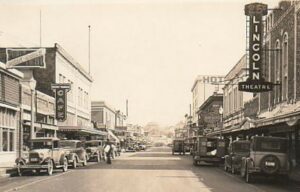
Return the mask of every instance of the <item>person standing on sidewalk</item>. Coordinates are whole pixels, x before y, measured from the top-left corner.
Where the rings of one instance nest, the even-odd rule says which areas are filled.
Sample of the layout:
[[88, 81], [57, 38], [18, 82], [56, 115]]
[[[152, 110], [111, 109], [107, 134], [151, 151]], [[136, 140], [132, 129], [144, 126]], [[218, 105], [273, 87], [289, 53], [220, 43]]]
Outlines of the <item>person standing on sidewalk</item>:
[[104, 150], [106, 154], [107, 164], [111, 164], [111, 160], [112, 146], [108, 138], [105, 146], [104, 149]]

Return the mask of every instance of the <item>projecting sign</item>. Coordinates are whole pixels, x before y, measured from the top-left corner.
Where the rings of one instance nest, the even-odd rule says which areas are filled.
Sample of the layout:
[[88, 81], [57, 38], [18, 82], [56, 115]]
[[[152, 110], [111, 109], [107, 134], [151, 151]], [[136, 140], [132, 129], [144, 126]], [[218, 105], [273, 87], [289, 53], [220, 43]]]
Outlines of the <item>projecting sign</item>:
[[38, 49], [6, 49], [6, 56], [7, 60], [6, 64], [8, 68], [45, 68], [46, 66], [45, 58], [46, 50], [45, 48], [40, 48]]
[[67, 93], [71, 88], [70, 84], [52, 84], [51, 87], [52, 91], [53, 89], [55, 93], [55, 97], [56, 115], [56, 119], [59, 121], [65, 121], [67, 117]]
[[224, 76], [219, 76], [203, 75], [199, 75], [197, 78], [197, 79], [199, 82], [200, 83], [207, 84], [205, 83], [210, 84], [224, 82], [224, 78], [225, 80]]
[[270, 82], [266, 82], [262, 75], [261, 69], [262, 65], [263, 47], [263, 31], [264, 29], [263, 18], [267, 13], [267, 5], [259, 3], [253, 3], [245, 6], [245, 15], [250, 17], [249, 24], [249, 76], [245, 82], [239, 82], [238, 87], [239, 85], [239, 91], [252, 92], [262, 92], [271, 91], [274, 85]]

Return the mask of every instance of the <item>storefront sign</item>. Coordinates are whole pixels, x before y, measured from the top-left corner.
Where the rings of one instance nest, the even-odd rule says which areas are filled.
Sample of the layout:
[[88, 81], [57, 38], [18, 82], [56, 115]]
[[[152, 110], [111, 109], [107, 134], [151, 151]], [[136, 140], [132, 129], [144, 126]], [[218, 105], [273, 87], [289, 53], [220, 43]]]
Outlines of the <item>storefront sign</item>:
[[67, 93], [71, 88], [70, 84], [53, 84], [51, 85], [52, 91], [53, 89], [55, 93], [55, 97], [56, 101], [55, 100], [56, 108], [56, 119], [59, 121], [65, 121], [67, 117]]
[[198, 78], [197, 78], [200, 83], [206, 84], [210, 84], [224, 82], [224, 79], [226, 79], [222, 76], [212, 76], [208, 75], [210, 76], [206, 75], [207, 76], [203, 75], [199, 75]]
[[248, 79], [244, 82], [239, 82], [239, 91], [252, 92], [262, 92], [271, 91], [273, 88], [273, 84], [270, 82], [266, 82], [262, 76], [262, 72], [261, 70], [263, 62], [262, 60], [263, 52], [263, 31], [264, 29], [263, 18], [267, 13], [267, 5], [259, 3], [253, 3], [245, 6], [245, 15], [249, 16], [249, 55], [249, 75]]
[[7, 66], [9, 68], [44, 68], [46, 67], [45, 58], [46, 50], [45, 48], [42, 48], [38, 49], [8, 49], [6, 50]]

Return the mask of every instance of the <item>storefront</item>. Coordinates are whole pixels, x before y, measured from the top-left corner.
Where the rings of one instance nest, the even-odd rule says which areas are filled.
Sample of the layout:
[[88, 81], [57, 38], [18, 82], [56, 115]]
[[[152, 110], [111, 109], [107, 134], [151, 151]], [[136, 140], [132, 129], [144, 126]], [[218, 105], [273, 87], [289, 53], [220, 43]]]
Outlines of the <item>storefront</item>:
[[20, 92], [20, 86], [19, 81], [21, 77], [22, 79], [23, 74], [15, 70], [7, 70], [4, 64], [0, 63], [0, 167], [5, 167], [13, 165], [15, 160], [18, 155], [18, 142], [19, 134], [18, 130], [20, 117], [19, 114], [20, 98], [19, 100]]

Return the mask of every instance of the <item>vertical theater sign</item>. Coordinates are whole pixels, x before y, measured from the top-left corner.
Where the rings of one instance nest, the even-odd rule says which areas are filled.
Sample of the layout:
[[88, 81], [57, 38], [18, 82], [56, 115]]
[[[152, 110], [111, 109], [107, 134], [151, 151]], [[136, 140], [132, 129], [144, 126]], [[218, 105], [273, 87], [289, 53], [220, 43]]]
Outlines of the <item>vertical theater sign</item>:
[[245, 5], [245, 14], [249, 19], [249, 58], [248, 62], [249, 64], [249, 76], [245, 82], [239, 82], [238, 86], [240, 91], [249, 92], [263, 92], [272, 91], [274, 84], [270, 82], [265, 81], [264, 77], [262, 76], [262, 72], [261, 67], [262, 69], [263, 58], [262, 58], [264, 50], [263, 49], [263, 41], [264, 23], [263, 17], [267, 15], [268, 10], [267, 5], [260, 3], [253, 3]]
[[53, 84], [52, 83], [51, 88], [55, 93], [55, 101], [56, 115], [56, 119], [61, 122], [66, 120], [67, 116], [67, 92], [71, 89], [70, 84]]

